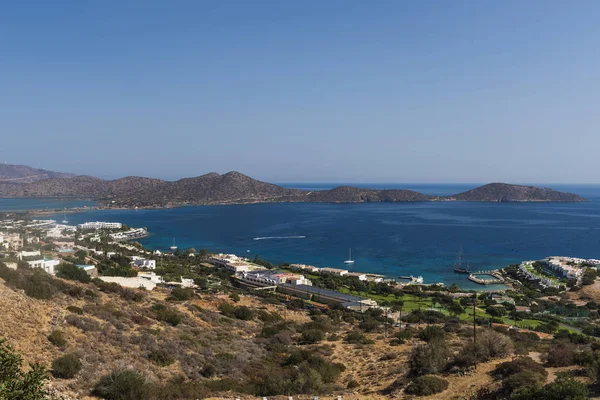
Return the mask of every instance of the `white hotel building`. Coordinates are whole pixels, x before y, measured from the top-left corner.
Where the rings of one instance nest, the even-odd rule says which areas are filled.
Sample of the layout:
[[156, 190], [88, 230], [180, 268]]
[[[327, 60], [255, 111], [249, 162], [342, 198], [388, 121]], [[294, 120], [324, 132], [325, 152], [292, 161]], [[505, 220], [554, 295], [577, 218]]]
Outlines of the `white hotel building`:
[[101, 222], [95, 221], [97, 222], [87, 222], [83, 224], [79, 224], [78, 227], [79, 228], [83, 230], [88, 230], [111, 229], [120, 229], [122, 228], [122, 224], [117, 222]]

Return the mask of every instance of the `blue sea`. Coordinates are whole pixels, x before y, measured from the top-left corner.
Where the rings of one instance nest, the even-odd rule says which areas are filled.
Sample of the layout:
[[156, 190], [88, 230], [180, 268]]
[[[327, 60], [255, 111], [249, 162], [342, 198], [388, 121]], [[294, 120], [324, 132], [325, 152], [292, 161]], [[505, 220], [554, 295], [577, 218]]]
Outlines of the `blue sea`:
[[[82, 223], [88, 221], [119, 221], [132, 226], [149, 228], [151, 235], [141, 241], [149, 247], [166, 251], [174, 239], [180, 248], [205, 248], [213, 252], [229, 252], [250, 257], [258, 257], [277, 263], [287, 262], [344, 268], [350, 247], [355, 263], [351, 270], [384, 274], [391, 277], [408, 275], [423, 276], [426, 283], [442, 282], [449, 284], [456, 282], [462, 287], [481, 288], [467, 280], [466, 276], [453, 273], [452, 266], [460, 249], [474, 270], [499, 268], [528, 259], [537, 259], [552, 255], [565, 255], [589, 258], [600, 258], [600, 186], [586, 185], [545, 185], [555, 189], [577, 193], [592, 201], [584, 203], [485, 203], [451, 202], [336, 204], [290, 204], [286, 203], [216, 206], [194, 206], [161, 210], [141, 210], [87, 211], [68, 215], [70, 223]], [[431, 194], [446, 195], [474, 188], [477, 184], [445, 185], [421, 184], [394, 185], [386, 184], [366, 184], [360, 186], [409, 188]], [[316, 190], [327, 189], [335, 184], [288, 184], [285, 186]]]

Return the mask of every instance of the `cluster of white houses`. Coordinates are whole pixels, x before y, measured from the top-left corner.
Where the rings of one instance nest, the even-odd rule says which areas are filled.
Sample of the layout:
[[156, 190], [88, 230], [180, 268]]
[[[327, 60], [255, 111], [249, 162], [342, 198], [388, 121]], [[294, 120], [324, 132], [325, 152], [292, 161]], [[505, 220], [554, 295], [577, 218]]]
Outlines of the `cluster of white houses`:
[[251, 262], [245, 258], [239, 257], [233, 254], [217, 254], [210, 257], [210, 261], [215, 264], [224, 268], [231, 272], [236, 273], [240, 273], [244, 272], [265, 270], [265, 268], [261, 266], [255, 264]]
[[[553, 275], [560, 279], [577, 280], [581, 279], [586, 270], [590, 265], [597, 269], [600, 265], [600, 260], [594, 259], [587, 259], [558, 256], [552, 256], [538, 261], [542, 264], [543, 271]], [[547, 277], [541, 276], [532, 271], [533, 265], [536, 261], [525, 261], [520, 264], [519, 269], [520, 273], [530, 280], [538, 281], [541, 285], [549, 287], [558, 287], [559, 283], [554, 279]]]
[[144, 228], [133, 228], [125, 232], [121, 232], [110, 234], [111, 239], [117, 241], [126, 241], [141, 238], [148, 236], [148, 231]]
[[303, 275], [280, 271], [262, 270], [264, 271], [247, 272], [243, 272], [238, 275], [240, 279], [248, 283], [254, 283], [260, 286], [276, 286], [281, 284], [296, 285], [303, 285], [312, 286], [312, 282]]
[[289, 268], [296, 270], [302, 270], [307, 271], [312, 273], [323, 274], [329, 274], [341, 276], [350, 276], [355, 277], [362, 281], [369, 281], [377, 283], [385, 280], [384, 276], [373, 274], [368, 274], [360, 272], [351, 272], [345, 269], [331, 268], [327, 267], [323, 268], [316, 267], [311, 265], [299, 264], [291, 264]]
[[82, 224], [78, 224], [78, 228], [82, 230], [90, 230], [111, 229], [120, 229], [122, 228], [122, 224], [117, 222], [101, 222], [97, 221], [95, 222], [87, 222]]

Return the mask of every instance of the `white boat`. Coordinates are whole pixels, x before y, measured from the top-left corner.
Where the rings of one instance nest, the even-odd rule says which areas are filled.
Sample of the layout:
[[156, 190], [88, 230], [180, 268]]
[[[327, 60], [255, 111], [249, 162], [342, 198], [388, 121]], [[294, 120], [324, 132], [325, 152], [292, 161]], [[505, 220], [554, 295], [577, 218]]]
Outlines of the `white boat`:
[[62, 224], [68, 224], [68, 221], [66, 217], [66, 214], [63, 214], [64, 219], [62, 220]]
[[343, 262], [346, 264], [354, 264], [354, 260], [352, 260], [351, 251], [351, 247], [349, 250], [349, 259]]
[[174, 251], [178, 249], [178, 248], [175, 244], [175, 239], [173, 236], [173, 245], [169, 248]]

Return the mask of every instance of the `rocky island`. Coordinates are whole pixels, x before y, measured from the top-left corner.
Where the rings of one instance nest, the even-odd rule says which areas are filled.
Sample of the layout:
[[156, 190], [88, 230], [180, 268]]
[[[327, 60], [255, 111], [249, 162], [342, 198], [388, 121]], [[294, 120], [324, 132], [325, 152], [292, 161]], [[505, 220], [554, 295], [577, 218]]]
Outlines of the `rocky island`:
[[493, 183], [451, 196], [433, 196], [409, 190], [391, 189], [369, 189], [346, 186], [337, 187], [329, 190], [309, 191], [286, 188], [254, 179], [238, 172], [230, 172], [225, 174], [211, 173], [196, 177], [170, 181], [140, 177], [129, 177], [113, 180], [106, 180], [89, 176], [74, 176], [46, 171], [47, 179], [38, 179], [33, 175], [34, 171], [29, 174], [22, 174], [16, 179], [9, 176], [0, 182], [0, 197], [11, 198], [40, 197], [81, 198], [94, 199], [107, 206], [116, 207], [163, 207], [187, 205], [237, 204], [267, 202], [319, 202], [342, 203], [385, 202], [460, 201], [501, 202], [581, 202], [587, 200], [577, 195], [540, 187]]

